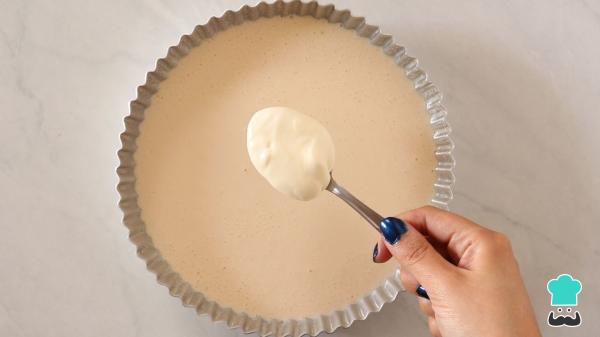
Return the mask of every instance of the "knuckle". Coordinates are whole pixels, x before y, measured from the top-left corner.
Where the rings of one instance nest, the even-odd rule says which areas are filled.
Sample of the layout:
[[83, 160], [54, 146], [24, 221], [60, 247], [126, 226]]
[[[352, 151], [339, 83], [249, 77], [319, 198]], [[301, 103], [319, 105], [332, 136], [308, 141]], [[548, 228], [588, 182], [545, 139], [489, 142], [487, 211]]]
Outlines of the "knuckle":
[[502, 233], [489, 230], [485, 231], [488, 232], [483, 235], [483, 240], [488, 248], [490, 250], [496, 253], [512, 252], [512, 248], [509, 237]]
[[493, 238], [493, 233], [492, 231], [485, 228], [478, 228], [473, 230], [475, 231], [474, 236], [477, 240], [484, 242], [490, 242]]
[[414, 240], [408, 245], [406, 250], [404, 254], [404, 260], [407, 265], [413, 265], [421, 261], [428, 253], [430, 246], [423, 240]]
[[427, 211], [436, 210], [438, 209], [433, 206], [429, 205], [426, 205], [421, 208], [424, 210], [429, 210]]
[[494, 241], [497, 247], [502, 250], [505, 251], [512, 251], [512, 248], [510, 240], [505, 234], [497, 232], [494, 232]]
[[439, 212], [440, 210], [440, 209], [430, 205], [424, 205], [426, 206], [422, 206], [421, 209], [424, 213], [428, 213], [430, 214], [435, 212]]
[[493, 234], [495, 241], [499, 244], [503, 244], [505, 245], [509, 243], [509, 239], [508, 238], [505, 234], [498, 232], [493, 232]]
[[490, 230], [488, 230], [488, 238], [490, 242], [497, 246], [505, 246], [509, 244], [510, 243], [508, 238], [505, 234], [498, 232]]

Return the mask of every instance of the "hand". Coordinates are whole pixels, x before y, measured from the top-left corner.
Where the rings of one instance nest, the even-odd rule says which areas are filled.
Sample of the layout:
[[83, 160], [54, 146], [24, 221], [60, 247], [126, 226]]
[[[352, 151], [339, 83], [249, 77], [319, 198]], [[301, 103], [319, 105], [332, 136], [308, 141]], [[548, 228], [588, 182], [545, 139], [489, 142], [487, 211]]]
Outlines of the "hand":
[[414, 293], [420, 284], [425, 288], [430, 300], [418, 297], [420, 308], [429, 319], [429, 328], [432, 335], [438, 337], [507, 336], [540, 336], [539, 330], [509, 239], [504, 235], [485, 228], [455, 214], [427, 206], [399, 215], [400, 220], [387, 217], [380, 225], [383, 234], [373, 252], [375, 262], [384, 262], [394, 256], [401, 266], [401, 281], [406, 290]]

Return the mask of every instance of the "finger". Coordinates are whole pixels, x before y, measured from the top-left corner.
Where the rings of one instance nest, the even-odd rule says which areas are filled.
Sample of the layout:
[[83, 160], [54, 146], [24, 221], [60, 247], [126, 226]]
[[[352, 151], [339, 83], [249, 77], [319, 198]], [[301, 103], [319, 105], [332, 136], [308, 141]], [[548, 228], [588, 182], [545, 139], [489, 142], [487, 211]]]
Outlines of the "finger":
[[[384, 242], [383, 237], [380, 237], [374, 248], [373, 255], [374, 262], [381, 263], [388, 261], [392, 256]], [[456, 263], [449, 254], [446, 245], [429, 238], [430, 237], [425, 237], [435, 250], [447, 260], [451, 262]]]
[[468, 230], [475, 228], [484, 228], [477, 224], [461, 216], [432, 206], [423, 206], [398, 215], [400, 218], [414, 226], [421, 233], [426, 236], [431, 236], [441, 242], [449, 242], [449, 239], [457, 232]]
[[411, 225], [424, 235], [428, 236], [431, 241], [435, 241], [447, 247], [448, 258], [457, 264], [461, 257], [470, 247], [478, 233], [486, 229], [471, 221], [458, 215], [430, 206], [418, 208], [399, 215], [400, 218]]
[[378, 242], [375, 246], [373, 252], [373, 262], [380, 263], [382, 263], [388, 261], [392, 256], [384, 242], [384, 239], [380, 236], [378, 240]]
[[430, 332], [433, 337], [441, 337], [441, 333], [440, 332], [436, 321], [435, 318], [430, 317], [428, 320], [428, 324]]
[[433, 246], [435, 250], [447, 260], [455, 264], [459, 261], [453, 256], [454, 255], [449, 253], [448, 248], [446, 243], [440, 242], [438, 241], [434, 238], [430, 236], [426, 236], [427, 241]]
[[[427, 229], [427, 224], [421, 221], [427, 221], [426, 216], [429, 213], [435, 213], [438, 211], [442, 213], [454, 214], [429, 206], [428, 206], [410, 211], [400, 215], [399, 218], [408, 221], [412, 220], [415, 222], [411, 224], [425, 236], [433, 247], [445, 258], [454, 263], [458, 263], [457, 258], [448, 253], [447, 242], [440, 241], [440, 237], [430, 236]], [[379, 249], [373, 251], [374, 257], [374, 262], [382, 263], [388, 261], [391, 255], [383, 243], [383, 238], [380, 238], [377, 248]], [[463, 221], [471, 222], [457, 215], [455, 216]], [[431, 219], [436, 219], [436, 217], [432, 215]]]
[[419, 284], [416, 278], [409, 272], [405, 269], [401, 269], [400, 276], [400, 278], [402, 285], [407, 292], [414, 294], [416, 294], [416, 290], [419, 285]]
[[419, 306], [422, 312], [427, 316], [431, 318], [435, 318], [435, 315], [432, 306], [431, 301], [421, 298], [417, 298], [418, 300]]
[[402, 267], [412, 274], [426, 289], [434, 289], [443, 283], [443, 279], [448, 277], [455, 272], [455, 267], [443, 258], [416, 229], [397, 218], [386, 218], [380, 224], [380, 228], [385, 240], [385, 245]]

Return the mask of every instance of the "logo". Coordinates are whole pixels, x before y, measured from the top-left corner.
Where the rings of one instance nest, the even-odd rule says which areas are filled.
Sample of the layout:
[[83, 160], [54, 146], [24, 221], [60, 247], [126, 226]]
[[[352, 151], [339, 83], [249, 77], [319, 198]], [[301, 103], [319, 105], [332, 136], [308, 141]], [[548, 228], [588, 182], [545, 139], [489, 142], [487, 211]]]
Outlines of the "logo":
[[[548, 325], [555, 327], [565, 326], [570, 327], [576, 327], [581, 325], [582, 320], [579, 311], [574, 311], [574, 307], [578, 305], [577, 295], [582, 291], [582, 283], [568, 274], [560, 274], [557, 278], [549, 280], [547, 283], [547, 289], [551, 296], [551, 306], [556, 307], [557, 316], [553, 310], [549, 311], [548, 320]], [[575, 313], [571, 314], [572, 310]], [[566, 313], [562, 314], [564, 310]]]

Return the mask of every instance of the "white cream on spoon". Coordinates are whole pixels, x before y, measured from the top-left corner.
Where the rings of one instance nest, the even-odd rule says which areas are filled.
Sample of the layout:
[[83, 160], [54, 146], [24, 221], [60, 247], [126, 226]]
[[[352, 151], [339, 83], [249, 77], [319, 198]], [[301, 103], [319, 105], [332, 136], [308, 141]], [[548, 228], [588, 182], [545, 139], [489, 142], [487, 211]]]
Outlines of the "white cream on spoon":
[[248, 151], [251, 161], [260, 174], [277, 190], [298, 200], [309, 200], [315, 198], [322, 190], [328, 190], [343, 200], [369, 222], [374, 229], [380, 231], [379, 225], [384, 218], [363, 203], [335, 181], [331, 174], [334, 161], [334, 146], [328, 131], [316, 120], [295, 110], [285, 107], [269, 107], [256, 112], [250, 120], [247, 131], [247, 143]]
[[252, 117], [247, 128], [247, 147], [251, 161], [259, 173], [277, 190], [298, 200], [309, 200], [314, 198], [327, 187], [331, 179], [330, 173], [333, 167], [335, 155], [333, 141], [327, 130], [315, 119], [290, 108], [284, 107], [270, 107], [257, 111]]

